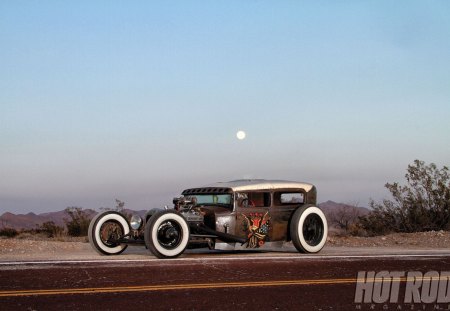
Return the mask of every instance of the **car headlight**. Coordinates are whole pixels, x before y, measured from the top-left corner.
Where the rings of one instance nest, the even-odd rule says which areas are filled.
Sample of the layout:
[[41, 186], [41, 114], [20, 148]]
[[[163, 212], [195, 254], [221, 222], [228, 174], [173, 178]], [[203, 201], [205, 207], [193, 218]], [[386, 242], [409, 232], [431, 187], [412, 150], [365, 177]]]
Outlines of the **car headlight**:
[[142, 218], [138, 215], [134, 215], [131, 217], [130, 224], [130, 225], [133, 230], [139, 230], [142, 224]]

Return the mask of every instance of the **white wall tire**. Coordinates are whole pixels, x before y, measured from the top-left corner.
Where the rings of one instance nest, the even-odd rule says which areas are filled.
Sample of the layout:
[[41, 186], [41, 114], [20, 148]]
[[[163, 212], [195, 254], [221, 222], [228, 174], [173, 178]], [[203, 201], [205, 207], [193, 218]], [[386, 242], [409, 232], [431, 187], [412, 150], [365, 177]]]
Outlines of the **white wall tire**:
[[290, 229], [290, 233], [292, 241], [297, 250], [303, 253], [318, 253], [324, 246], [327, 239], [328, 230], [327, 221], [325, 215], [318, 207], [312, 206], [306, 206], [296, 210], [291, 220]]
[[174, 258], [183, 253], [186, 248], [189, 241], [190, 230], [185, 218], [175, 211], [161, 211], [154, 214], [148, 221], [145, 228], [145, 243], [148, 249], [158, 258]]
[[129, 233], [130, 231], [129, 225], [125, 217], [119, 213], [114, 211], [106, 211], [95, 216], [91, 221], [89, 226], [88, 235], [89, 241], [91, 245], [96, 251], [102, 255], [116, 255], [122, 253], [127, 248], [127, 244], [120, 244], [107, 242], [110, 237], [118, 238]]

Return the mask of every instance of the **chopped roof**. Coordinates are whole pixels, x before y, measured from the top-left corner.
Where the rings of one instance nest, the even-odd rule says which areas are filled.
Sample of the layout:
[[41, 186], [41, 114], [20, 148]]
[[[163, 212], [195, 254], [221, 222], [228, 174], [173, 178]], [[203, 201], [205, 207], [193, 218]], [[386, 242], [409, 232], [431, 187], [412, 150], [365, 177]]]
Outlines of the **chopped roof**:
[[229, 188], [235, 191], [243, 191], [260, 190], [283, 189], [304, 189], [307, 193], [315, 186], [309, 183], [291, 181], [277, 180], [251, 179], [247, 179], [245, 180], [237, 180], [226, 182], [219, 182], [212, 184], [206, 185], [199, 188]]

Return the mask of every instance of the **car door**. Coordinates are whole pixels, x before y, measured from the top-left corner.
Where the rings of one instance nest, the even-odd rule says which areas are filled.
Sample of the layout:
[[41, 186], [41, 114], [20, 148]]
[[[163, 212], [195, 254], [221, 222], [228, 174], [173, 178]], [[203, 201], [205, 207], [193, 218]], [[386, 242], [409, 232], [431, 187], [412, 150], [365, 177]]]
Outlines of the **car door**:
[[247, 241], [244, 245], [249, 248], [257, 248], [262, 246], [269, 240], [270, 226], [270, 215], [269, 211], [271, 203], [271, 195], [269, 191], [247, 191], [245, 192], [241, 192], [236, 195], [237, 200], [236, 205], [236, 223], [235, 234], [240, 237], [244, 237]]
[[297, 190], [293, 189], [287, 189], [285, 190], [281, 189], [273, 192], [273, 200], [272, 205], [270, 209], [271, 223], [271, 232], [270, 237], [271, 241], [284, 241], [288, 240], [289, 234], [289, 228], [290, 220], [294, 211], [301, 205], [304, 203], [305, 197], [305, 192], [301, 189]]

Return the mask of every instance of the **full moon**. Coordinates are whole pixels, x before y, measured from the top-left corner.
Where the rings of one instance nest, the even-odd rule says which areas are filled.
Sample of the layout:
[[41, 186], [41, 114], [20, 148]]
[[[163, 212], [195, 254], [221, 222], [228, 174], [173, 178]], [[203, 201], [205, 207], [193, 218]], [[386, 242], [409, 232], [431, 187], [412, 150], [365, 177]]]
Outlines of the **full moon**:
[[245, 139], [246, 135], [247, 134], [243, 131], [241, 130], [237, 132], [236, 137], [240, 140], [241, 140]]

